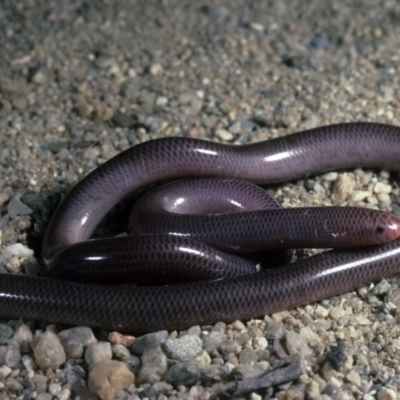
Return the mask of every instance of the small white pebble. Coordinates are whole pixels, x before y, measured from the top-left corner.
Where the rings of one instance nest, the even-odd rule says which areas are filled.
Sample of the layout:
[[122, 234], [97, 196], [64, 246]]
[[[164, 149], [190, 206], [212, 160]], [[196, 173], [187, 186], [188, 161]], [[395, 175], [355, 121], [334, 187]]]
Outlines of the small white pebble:
[[323, 194], [325, 193], [325, 189], [320, 183], [316, 183], [313, 188], [314, 192]]
[[5, 266], [8, 272], [14, 273], [18, 272], [21, 266], [21, 264], [20, 260], [16, 257], [11, 257], [8, 261]]
[[250, 399], [251, 400], [262, 400], [262, 396], [259, 395], [253, 392], [252, 394], [251, 392]]
[[328, 316], [329, 312], [326, 308], [321, 306], [322, 305], [317, 305], [317, 306], [314, 312], [316, 316], [318, 316], [320, 318], [326, 318]]
[[16, 243], [11, 245], [10, 245], [3, 249], [3, 253], [2, 253], [5, 258], [11, 258], [12, 256], [19, 257], [32, 257], [34, 253], [33, 250], [30, 249], [26, 246], [20, 243]]
[[338, 176], [338, 173], [336, 172], [330, 172], [328, 173], [323, 175], [322, 178], [327, 181], [332, 182], [336, 180]]
[[347, 375], [346, 377], [349, 382], [353, 383], [358, 387], [362, 386], [361, 385], [361, 379], [360, 375], [356, 372], [357, 371], [351, 370]]
[[373, 205], [378, 205], [378, 199], [375, 197], [371, 196], [367, 198], [368, 203], [372, 204]]
[[265, 29], [264, 25], [260, 24], [261, 23], [252, 22], [249, 24], [251, 29], [258, 32], [263, 32]]
[[363, 315], [354, 315], [352, 319], [352, 324], [355, 325], [363, 325], [361, 326], [371, 325], [371, 322], [368, 318]]
[[152, 65], [151, 64], [150, 71], [149, 69], [151, 75], [156, 76], [160, 74], [163, 70], [162, 64], [156, 63]]
[[56, 396], [61, 392], [62, 388], [60, 384], [58, 383], [51, 383], [49, 386], [49, 391], [51, 395]]
[[22, 362], [27, 370], [29, 371], [33, 371], [37, 369], [38, 368], [37, 365], [34, 360], [30, 355], [25, 355], [23, 356], [22, 357]]
[[330, 386], [334, 389], [338, 389], [342, 387], [342, 383], [336, 378], [337, 377], [331, 376], [327, 383]]
[[380, 193], [379, 195], [378, 193], [378, 199], [381, 203], [386, 204], [390, 204], [391, 200], [389, 194], [384, 193]]
[[381, 182], [377, 182], [374, 187], [374, 193], [380, 194], [383, 193], [387, 193], [385, 194], [391, 193], [392, 189], [393, 188], [389, 185], [385, 184]]
[[384, 388], [381, 388], [377, 394], [377, 399], [380, 400], [395, 400], [397, 399], [397, 395], [395, 391], [392, 389], [387, 388], [383, 387]]
[[11, 374], [12, 370], [12, 369], [5, 365], [4, 364], [1, 368], [0, 366], [0, 376], [6, 378]]
[[338, 321], [345, 315], [345, 311], [342, 307], [336, 306], [338, 307], [333, 307], [330, 312], [330, 316], [336, 321]]
[[155, 104], [160, 107], [165, 106], [168, 104], [168, 98], [163, 96], [159, 96], [161, 97], [158, 97]]
[[57, 399], [62, 400], [67, 400], [69, 399], [71, 395], [71, 391], [69, 389], [65, 388], [63, 389], [62, 389], [60, 393], [57, 395]]
[[232, 323], [232, 328], [239, 332], [241, 332], [247, 329], [246, 328], [246, 327], [244, 323], [238, 320], [237, 320]]
[[370, 193], [367, 191], [354, 191], [351, 195], [349, 201], [351, 201], [355, 203], [363, 200], [370, 196]]
[[223, 141], [229, 141], [233, 140], [234, 136], [233, 135], [230, 131], [223, 129], [218, 129], [215, 133], [217, 137]]

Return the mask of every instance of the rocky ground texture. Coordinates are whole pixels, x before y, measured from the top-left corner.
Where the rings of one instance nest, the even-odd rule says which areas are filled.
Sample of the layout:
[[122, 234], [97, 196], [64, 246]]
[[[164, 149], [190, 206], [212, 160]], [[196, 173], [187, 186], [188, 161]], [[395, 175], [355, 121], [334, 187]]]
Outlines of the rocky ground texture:
[[[396, 0], [368, 1], [272, 1], [218, 0], [213, 2], [182, 0], [137, 1], [131, 0], [13, 1], [3, 0], [0, 5], [0, 200], [1, 273], [35, 273], [39, 265], [41, 239], [53, 210], [66, 191], [82, 176], [122, 150], [140, 142], [164, 136], [200, 137], [228, 143], [255, 142], [326, 124], [349, 121], [372, 121], [400, 125], [400, 5]], [[205, 399], [217, 398], [284, 399], [397, 399], [400, 388], [400, 279], [395, 278], [304, 307], [255, 320], [191, 328], [182, 332], [157, 331], [141, 337], [127, 336], [80, 327], [60, 327], [32, 321], [0, 321], [0, 399]], [[338, 171], [300, 181], [274, 186], [271, 190], [283, 205], [353, 205], [399, 211], [400, 193], [398, 174], [383, 171], [360, 170]]]

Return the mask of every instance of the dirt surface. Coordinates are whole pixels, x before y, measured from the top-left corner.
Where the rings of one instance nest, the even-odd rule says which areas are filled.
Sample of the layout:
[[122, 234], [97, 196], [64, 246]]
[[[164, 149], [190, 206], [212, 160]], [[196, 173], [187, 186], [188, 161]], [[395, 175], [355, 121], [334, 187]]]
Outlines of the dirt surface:
[[[341, 122], [370, 121], [400, 125], [400, 4], [395, 1], [230, 1], [198, 2], [170, 0], [160, 1], [22, 1], [3, 0], [0, 6], [0, 227], [2, 249], [19, 242], [36, 251], [33, 256], [0, 254], [0, 269], [5, 273], [31, 272], [37, 269], [40, 256], [40, 243], [51, 215], [60, 199], [79, 178], [121, 151], [140, 142], [167, 136], [199, 137], [234, 144], [259, 141], [322, 125]], [[203, 356], [190, 359], [193, 367], [181, 366], [193, 379], [183, 379], [174, 374], [184, 362], [160, 345], [157, 361], [166, 368], [146, 373], [156, 358], [140, 354], [125, 343], [128, 352], [117, 353], [113, 342], [113, 358], [126, 363], [135, 374], [135, 382], [108, 398], [207, 399], [223, 390], [220, 382], [233, 382], [239, 371], [245, 379], [268, 370], [287, 355], [300, 357], [302, 373], [289, 383], [240, 394], [238, 398], [320, 399], [395, 399], [400, 388], [400, 290], [398, 277], [388, 281], [292, 311], [254, 321], [168, 333], [170, 341], [193, 335], [201, 339]], [[47, 399], [90, 398], [89, 392], [83, 392], [87, 383], [90, 360], [68, 356], [68, 361], [57, 366], [59, 372], [51, 373], [25, 361], [34, 360], [30, 348], [12, 341], [21, 328], [21, 322], [3, 320], [1, 326], [11, 328], [10, 336], [0, 346], [0, 399], [29, 398]], [[273, 191], [283, 205], [348, 204], [398, 211], [400, 191], [398, 173], [357, 169], [274, 186]], [[78, 365], [83, 372], [79, 388], [71, 382], [69, 372]], [[211, 351], [206, 338], [212, 332], [220, 332], [221, 341]], [[30, 331], [46, 330], [46, 324], [27, 321]], [[47, 377], [46, 384], [39, 390], [36, 376]], [[339, 346], [339, 356], [331, 358], [333, 346]], [[11, 349], [16, 355], [11, 363], [6, 355]], [[345, 183], [351, 186], [351, 193], [341, 189]], [[95, 334], [100, 341], [108, 336], [100, 332]], [[192, 369], [207, 365], [208, 372]], [[56, 333], [62, 328], [49, 326]]]

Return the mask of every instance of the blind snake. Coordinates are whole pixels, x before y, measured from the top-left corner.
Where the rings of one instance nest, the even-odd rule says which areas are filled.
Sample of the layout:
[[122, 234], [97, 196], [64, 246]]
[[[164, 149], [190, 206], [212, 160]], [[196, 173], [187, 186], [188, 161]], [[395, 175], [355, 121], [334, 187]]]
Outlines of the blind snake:
[[[72, 324], [79, 324], [122, 331], [143, 332], [161, 329], [184, 329], [193, 325], [252, 318], [317, 301], [393, 275], [400, 272], [400, 238], [386, 243], [363, 248], [332, 250], [282, 267], [251, 274], [220, 279], [160, 286], [116, 286], [70, 282], [48, 277], [2, 274], [0, 278], [0, 318], [22, 318]], [[50, 223], [43, 244], [43, 255], [46, 263], [69, 246], [88, 240], [98, 223], [111, 207], [133, 190], [150, 183], [171, 179], [203, 176], [239, 179], [262, 184], [292, 180], [333, 170], [358, 167], [383, 168], [398, 172], [400, 163], [400, 128], [392, 126], [372, 123], [351, 123], [322, 127], [259, 143], [242, 146], [231, 146], [199, 140], [183, 138], [168, 138], [151, 141], [132, 147], [99, 167], [77, 184], [68, 194], [59, 206]], [[398, 218], [390, 214], [379, 214], [379, 227], [383, 219], [392, 232], [388, 238], [398, 236]], [[96, 246], [95, 242], [86, 242], [81, 246]], [[335, 213], [335, 208], [328, 207], [324, 212]], [[157, 240], [164, 241], [164, 234]], [[146, 233], [144, 241], [150, 239]], [[181, 239], [175, 235], [172, 240]], [[134, 239], [122, 238], [128, 242]]]

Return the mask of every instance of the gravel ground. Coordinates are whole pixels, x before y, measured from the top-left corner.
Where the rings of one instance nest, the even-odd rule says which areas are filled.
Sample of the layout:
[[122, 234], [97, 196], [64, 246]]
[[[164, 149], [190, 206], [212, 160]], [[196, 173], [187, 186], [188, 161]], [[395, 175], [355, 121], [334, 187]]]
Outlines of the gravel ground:
[[[347, 121], [373, 121], [400, 125], [400, 45], [400, 4], [395, 1], [235, 1], [193, 2], [188, 0], [132, 1], [4, 1], [0, 6], [0, 183], [1, 273], [34, 272], [38, 266], [40, 240], [56, 204], [74, 182], [107, 159], [136, 143], [164, 136], [201, 137], [222, 142], [237, 143], [254, 142], [321, 125]], [[311, 305], [253, 321], [192, 328], [184, 332], [157, 332], [137, 338], [82, 328], [67, 328], [29, 321], [0, 321], [0, 399], [95, 399], [94, 392], [103, 399], [203, 399], [232, 397], [258, 399], [396, 399], [400, 386], [400, 280], [396, 278]], [[357, 169], [276, 186], [272, 190], [283, 205], [348, 204], [399, 211], [400, 192], [397, 174]]]

